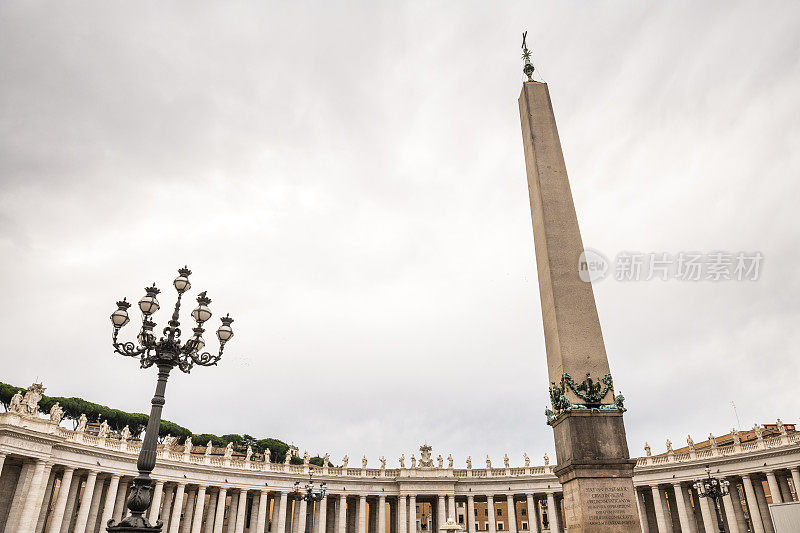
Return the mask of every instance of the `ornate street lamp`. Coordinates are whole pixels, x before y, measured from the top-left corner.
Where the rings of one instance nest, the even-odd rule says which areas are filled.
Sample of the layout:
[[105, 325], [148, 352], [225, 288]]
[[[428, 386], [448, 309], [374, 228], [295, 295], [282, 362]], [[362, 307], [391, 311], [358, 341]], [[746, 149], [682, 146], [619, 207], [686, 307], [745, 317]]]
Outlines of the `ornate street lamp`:
[[216, 365], [221, 358], [224, 346], [233, 337], [232, 320], [229, 315], [221, 318], [221, 325], [216, 332], [220, 345], [218, 354], [201, 352], [205, 345], [202, 335], [205, 330], [202, 325], [213, 316], [208, 306], [211, 302], [204, 290], [196, 298], [198, 305], [191, 314], [196, 322], [191, 338], [182, 343], [179, 316], [182, 295], [192, 287], [188, 278], [192, 271], [185, 267], [178, 270], [179, 276], [172, 282], [178, 294], [173, 314], [159, 339], [154, 331], [156, 323], [150, 319], [160, 307], [157, 297], [160, 292], [155, 285], [145, 288], [146, 295], [137, 303], [143, 315], [142, 327], [137, 337], [138, 342], [118, 342], [119, 330], [129, 322], [128, 309], [132, 306], [124, 299], [116, 303], [118, 307], [110, 316], [113, 327], [112, 344], [115, 352], [124, 356], [140, 358], [141, 368], [147, 368], [154, 365], [158, 367], [158, 379], [149, 419], [137, 464], [139, 475], [134, 479], [127, 505], [131, 513], [117, 524], [113, 519], [108, 522], [106, 530], [110, 532], [160, 532], [163, 524], [159, 520], [152, 526], [144, 515], [150, 506], [152, 483], [150, 475], [154, 467], [157, 453], [157, 442], [166, 385], [170, 371], [176, 366], [185, 373], [189, 373], [194, 365], [209, 366]]
[[325, 495], [326, 489], [326, 483], [322, 482], [319, 487], [319, 492], [315, 493], [314, 488], [313, 476], [314, 470], [313, 468], [309, 468], [309, 480], [306, 484], [303, 490], [301, 490], [299, 481], [295, 482], [294, 489], [290, 494], [291, 497], [297, 500], [304, 500], [309, 503], [321, 501]]
[[719, 480], [711, 476], [711, 470], [707, 464], [705, 468], [708, 478], [694, 483], [693, 486], [700, 497], [712, 498], [713, 501], [719, 530], [719, 533], [725, 533], [723, 520], [720, 511], [720, 503], [723, 497], [729, 494], [729, 481], [725, 480]]

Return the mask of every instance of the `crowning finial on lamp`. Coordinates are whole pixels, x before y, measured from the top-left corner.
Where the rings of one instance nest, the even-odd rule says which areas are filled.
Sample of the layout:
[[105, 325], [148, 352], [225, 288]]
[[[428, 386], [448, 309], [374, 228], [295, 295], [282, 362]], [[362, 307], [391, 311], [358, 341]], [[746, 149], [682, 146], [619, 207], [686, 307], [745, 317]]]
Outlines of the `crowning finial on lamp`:
[[524, 61], [523, 73], [527, 76], [528, 80], [526, 81], [534, 81], [532, 77], [534, 72], [534, 67], [530, 60], [531, 52], [527, 47], [526, 42], [527, 31], [523, 32], [522, 49], [523, 51], [522, 58]]

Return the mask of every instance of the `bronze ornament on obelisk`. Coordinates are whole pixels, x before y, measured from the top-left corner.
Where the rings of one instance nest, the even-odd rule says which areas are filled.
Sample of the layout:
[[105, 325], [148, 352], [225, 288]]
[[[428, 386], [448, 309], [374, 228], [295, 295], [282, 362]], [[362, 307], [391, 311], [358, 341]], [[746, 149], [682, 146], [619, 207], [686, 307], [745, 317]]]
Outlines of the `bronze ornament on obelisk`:
[[568, 530], [584, 533], [641, 531], [632, 479], [635, 460], [630, 460], [623, 421], [623, 396], [615, 393], [591, 284], [579, 277], [579, 262], [583, 246], [547, 84], [533, 80], [533, 67], [523, 34], [524, 72], [529, 79], [523, 83], [519, 104], [541, 301], [552, 409], [546, 409], [547, 423], [553, 427], [557, 461], [554, 471], [563, 487], [565, 524]]

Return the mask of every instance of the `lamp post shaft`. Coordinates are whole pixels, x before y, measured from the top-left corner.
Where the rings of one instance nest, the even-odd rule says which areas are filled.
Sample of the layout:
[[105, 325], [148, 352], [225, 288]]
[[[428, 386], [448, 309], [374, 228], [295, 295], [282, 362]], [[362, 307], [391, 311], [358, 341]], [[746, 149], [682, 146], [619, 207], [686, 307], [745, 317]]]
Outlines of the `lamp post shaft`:
[[719, 533], [725, 533], [724, 524], [720, 511], [718, 502], [718, 498], [720, 498], [723, 496], [714, 496], [713, 498], [715, 511], [718, 524]]
[[137, 467], [141, 475], [146, 474], [148, 478], [155, 465], [157, 452], [157, 442], [160, 426], [162, 412], [165, 401], [165, 392], [168, 378], [172, 367], [163, 364], [158, 366], [158, 379], [155, 393], [151, 401], [151, 410], [142, 446], [137, 463]]

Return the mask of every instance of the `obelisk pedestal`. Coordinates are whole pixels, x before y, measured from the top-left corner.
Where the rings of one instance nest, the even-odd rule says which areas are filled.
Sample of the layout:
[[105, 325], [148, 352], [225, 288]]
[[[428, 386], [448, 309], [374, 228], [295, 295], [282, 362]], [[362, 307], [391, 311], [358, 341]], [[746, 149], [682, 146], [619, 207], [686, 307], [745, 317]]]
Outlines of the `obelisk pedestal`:
[[634, 463], [629, 456], [623, 421], [623, 397], [615, 394], [591, 284], [579, 277], [579, 261], [583, 247], [548, 88], [544, 83], [529, 81], [524, 83], [519, 100], [541, 301], [552, 409], [546, 411], [548, 422], [553, 428], [558, 465], [554, 471], [563, 486], [565, 521], [568, 530], [586, 533], [641, 532], [632, 479]]

